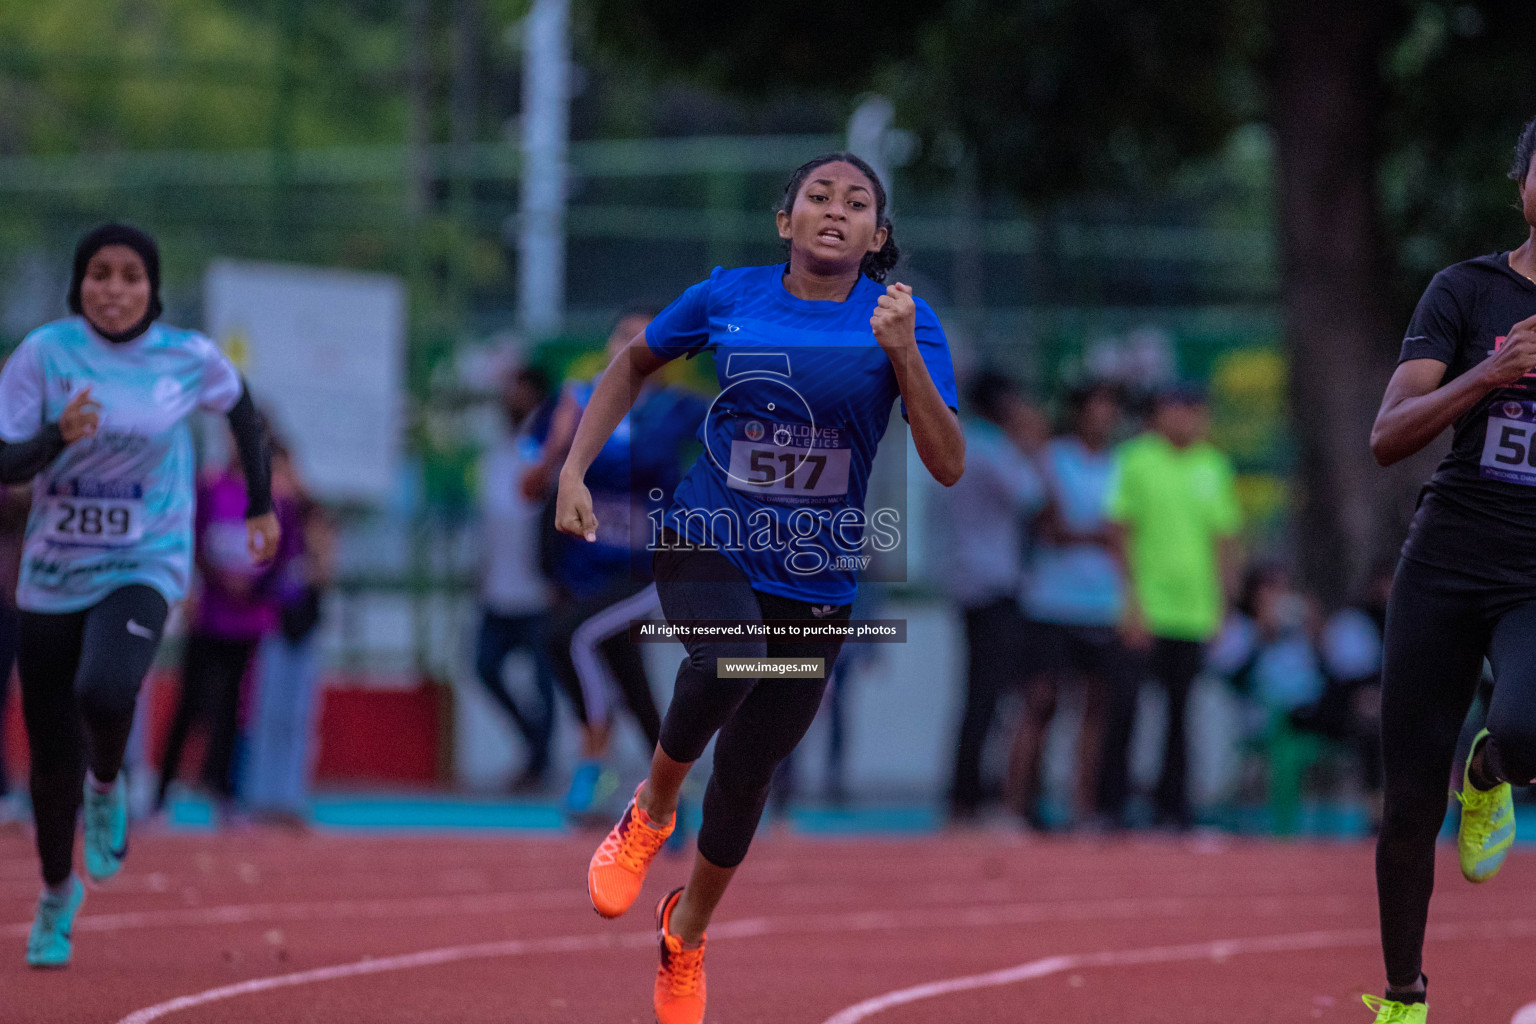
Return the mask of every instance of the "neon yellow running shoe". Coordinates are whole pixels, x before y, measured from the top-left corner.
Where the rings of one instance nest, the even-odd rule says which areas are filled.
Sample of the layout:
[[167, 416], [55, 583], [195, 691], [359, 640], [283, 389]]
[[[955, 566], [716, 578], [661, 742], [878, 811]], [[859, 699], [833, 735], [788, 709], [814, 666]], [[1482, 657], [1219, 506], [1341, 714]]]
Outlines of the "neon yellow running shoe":
[[1377, 1012], [1374, 1024], [1427, 1024], [1427, 1003], [1406, 1004], [1367, 994], [1362, 997], [1367, 1007]]
[[[1467, 880], [1477, 884], [1493, 878], [1503, 865], [1515, 836], [1515, 820], [1510, 783], [1502, 783], [1487, 791], [1478, 790], [1472, 784], [1469, 777], [1472, 754], [1469, 754], [1463, 777], [1463, 789], [1455, 795], [1463, 808], [1458, 833], [1458, 847], [1461, 872]], [[1475, 738], [1471, 749], [1474, 754], [1490, 733], [1485, 728]]]

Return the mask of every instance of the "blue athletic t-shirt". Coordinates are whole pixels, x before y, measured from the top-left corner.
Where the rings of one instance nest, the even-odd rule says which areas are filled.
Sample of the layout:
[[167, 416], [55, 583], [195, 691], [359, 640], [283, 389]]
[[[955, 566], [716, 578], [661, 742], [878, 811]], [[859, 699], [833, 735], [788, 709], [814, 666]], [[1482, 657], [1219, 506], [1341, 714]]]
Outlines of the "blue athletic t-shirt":
[[[844, 605], [853, 599], [862, 558], [897, 545], [909, 526], [896, 509], [864, 510], [870, 468], [900, 389], [890, 359], [873, 336], [869, 321], [886, 287], [862, 275], [843, 303], [795, 298], [783, 285], [784, 265], [716, 270], [673, 302], [647, 326], [646, 339], [651, 350], [665, 360], [712, 350], [721, 391], [699, 433], [705, 449], [679, 485], [665, 524], [690, 543], [715, 547], [745, 574], [755, 589], [796, 600]], [[952, 362], [944, 332], [928, 303], [916, 298], [917, 349], [945, 404], [958, 407]]]

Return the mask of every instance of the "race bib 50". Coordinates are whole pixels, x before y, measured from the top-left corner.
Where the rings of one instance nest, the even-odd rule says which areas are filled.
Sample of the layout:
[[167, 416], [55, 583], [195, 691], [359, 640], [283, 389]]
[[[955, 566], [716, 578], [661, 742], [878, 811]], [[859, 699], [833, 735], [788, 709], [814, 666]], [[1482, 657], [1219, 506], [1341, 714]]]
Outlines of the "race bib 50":
[[1536, 487], [1536, 402], [1524, 400], [1507, 400], [1494, 403], [1489, 410], [1485, 440], [1480, 462], [1482, 477]]

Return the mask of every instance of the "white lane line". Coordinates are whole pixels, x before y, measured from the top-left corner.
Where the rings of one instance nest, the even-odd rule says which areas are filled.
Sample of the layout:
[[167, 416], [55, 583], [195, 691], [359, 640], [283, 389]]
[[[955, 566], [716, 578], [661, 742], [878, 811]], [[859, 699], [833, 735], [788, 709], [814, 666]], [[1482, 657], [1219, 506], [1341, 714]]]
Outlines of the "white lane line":
[[[442, 948], [395, 956], [375, 958], [288, 974], [254, 979], [180, 997], [136, 1011], [121, 1019], [117, 1024], [150, 1024], [170, 1014], [211, 1003], [288, 987], [471, 960], [551, 953], [569, 953], [611, 948], [649, 947], [656, 942], [654, 931], [613, 934], [594, 934], [533, 940], [511, 940]], [[712, 931], [711, 940], [764, 934], [775, 930], [766, 919], [745, 919], [727, 923]]]
[[1536, 1002], [1531, 1002], [1517, 1010], [1512, 1019], [1511, 1024], [1536, 1024]]
[[[481, 915], [585, 905], [578, 891], [565, 886], [559, 888], [421, 897], [223, 905], [82, 915], [76, 922], [76, 932], [103, 933], [130, 930], [243, 924], [390, 918], [404, 916]], [[908, 911], [922, 913], [928, 906], [956, 907], [957, 902], [984, 899], [991, 902], [968, 908], [963, 906], [944, 912], [961, 915], [960, 924], [981, 925], [1112, 918], [1137, 915], [1176, 916], [1196, 902], [1214, 908], [1235, 898], [1220, 894], [1154, 898], [1121, 898], [1098, 901], [1052, 901], [1001, 903], [1010, 888], [981, 885], [967, 891], [951, 886], [936, 886], [911, 894]], [[1236, 897], [1252, 916], [1276, 916], [1294, 911], [1300, 904], [1320, 912], [1345, 912], [1363, 907], [1360, 899], [1302, 894], [1290, 897]], [[0, 938], [25, 937], [31, 929], [29, 921], [0, 925]], [[856, 917], [883, 920], [890, 914], [880, 911], [859, 911]], [[834, 887], [828, 887], [827, 898], [837, 895]]]
[[[1208, 900], [1172, 899], [1117, 899], [1086, 903], [1027, 903], [1001, 906], [935, 907], [897, 911], [872, 911], [835, 915], [740, 919], [710, 927], [711, 942], [773, 934], [808, 934], [822, 932], [885, 931], [921, 928], [997, 926], [1058, 921], [1169, 918], [1209, 912]], [[131, 1013], [116, 1024], [147, 1024], [182, 1010], [280, 988], [469, 960], [612, 948], [649, 947], [655, 942], [654, 931], [604, 933], [529, 940], [511, 940], [450, 947], [360, 961], [245, 981], [169, 1000]], [[1329, 896], [1320, 901], [1331, 909], [1360, 910], [1361, 902]], [[1272, 901], [1267, 898], [1247, 901], [1252, 908], [1260, 908]]]
[[[957, 992], [1015, 984], [1068, 970], [1201, 960], [1220, 961], [1232, 956], [1257, 953], [1295, 952], [1376, 944], [1381, 936], [1377, 929], [1353, 929], [1219, 940], [1210, 942], [1048, 957], [1001, 970], [929, 982], [885, 993], [854, 1004], [826, 1019], [822, 1024], [858, 1024], [888, 1009]], [[1442, 925], [1428, 929], [1427, 939], [1435, 941], [1521, 936], [1536, 933], [1536, 919], [1505, 922], [1476, 922]], [[1536, 1014], [1529, 1022], [1516, 1020], [1515, 1024], [1536, 1024]]]
[[[438, 896], [383, 898], [183, 907], [174, 909], [92, 914], [88, 911], [76, 921], [76, 932], [101, 932], [168, 927], [213, 926], [232, 924], [455, 914], [491, 914], [518, 910], [587, 906], [580, 889], [567, 885], [553, 888], [480, 893], [469, 892]], [[950, 885], [935, 885], [913, 892], [910, 899], [918, 903], [950, 903], [978, 899], [1005, 900], [1019, 885], [986, 883], [968, 888]], [[824, 904], [846, 893], [845, 886], [795, 887], [796, 903]], [[0, 923], [0, 938], [24, 937], [30, 933], [30, 922]], [[122, 893], [113, 880], [112, 894]]]
[[630, 933], [618, 936], [589, 935], [541, 940], [513, 940], [443, 948], [398, 956], [378, 958], [283, 975], [255, 979], [173, 999], [132, 1013], [122, 1019], [117, 1024], [149, 1024], [170, 1014], [215, 1002], [288, 987], [477, 959], [517, 956], [539, 953], [578, 952], [609, 947], [633, 945], [642, 937], [646, 946], [655, 940], [651, 934]]
[[[210, 926], [251, 923], [296, 922], [318, 920], [392, 918], [399, 916], [469, 915], [511, 912], [523, 908], [543, 909], [565, 905], [582, 905], [569, 886], [556, 889], [453, 896], [295, 903], [222, 905], [180, 909], [109, 913], [80, 916], [75, 925], [75, 932], [102, 932], [169, 927]], [[0, 937], [17, 937], [29, 935], [30, 923], [14, 923], [0, 926]]]

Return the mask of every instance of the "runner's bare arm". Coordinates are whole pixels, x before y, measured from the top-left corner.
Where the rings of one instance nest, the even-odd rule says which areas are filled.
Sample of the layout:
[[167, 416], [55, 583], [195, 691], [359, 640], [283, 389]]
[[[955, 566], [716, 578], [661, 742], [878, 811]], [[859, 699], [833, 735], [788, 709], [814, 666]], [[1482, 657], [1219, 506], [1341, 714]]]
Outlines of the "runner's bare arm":
[[599, 379], [581, 419], [559, 478], [555, 526], [559, 531], [595, 541], [597, 525], [590, 494], [583, 481], [586, 471], [632, 406], [644, 380], [667, 362], [651, 350], [642, 331], [614, 357]]
[[1514, 325], [1505, 344], [1476, 367], [1442, 386], [1447, 364], [1435, 359], [1413, 359], [1401, 363], [1390, 380], [1371, 432], [1371, 451], [1379, 464], [1387, 467], [1421, 450], [1490, 391], [1513, 384], [1536, 366], [1536, 316]]
[[555, 479], [568, 452], [581, 416], [581, 409], [570, 395], [564, 395], [560, 399], [554, 412], [540, 461], [525, 473], [519, 485], [523, 496], [529, 501], [537, 501], [543, 498], [551, 481]]
[[921, 460], [935, 480], [947, 487], [958, 481], [965, 469], [965, 439], [957, 417], [940, 395], [919, 352], [915, 334], [916, 310], [911, 288], [899, 282], [887, 287], [886, 294], [880, 297], [871, 320], [871, 327], [876, 339], [891, 361], [905, 405], [913, 442]]

